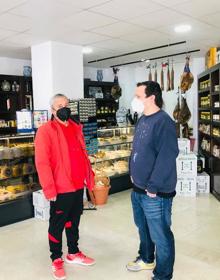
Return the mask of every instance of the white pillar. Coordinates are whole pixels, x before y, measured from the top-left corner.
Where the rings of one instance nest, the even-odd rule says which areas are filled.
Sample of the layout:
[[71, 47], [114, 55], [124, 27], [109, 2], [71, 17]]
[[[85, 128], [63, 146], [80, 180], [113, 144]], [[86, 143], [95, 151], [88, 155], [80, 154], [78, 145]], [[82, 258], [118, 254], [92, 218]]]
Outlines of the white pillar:
[[76, 99], [83, 98], [83, 60], [82, 47], [56, 42], [49, 41], [38, 45], [32, 46], [31, 50], [32, 56], [32, 72], [33, 86], [34, 108], [36, 110], [50, 110], [49, 103], [50, 99], [54, 94], [61, 93], [72, 99]]

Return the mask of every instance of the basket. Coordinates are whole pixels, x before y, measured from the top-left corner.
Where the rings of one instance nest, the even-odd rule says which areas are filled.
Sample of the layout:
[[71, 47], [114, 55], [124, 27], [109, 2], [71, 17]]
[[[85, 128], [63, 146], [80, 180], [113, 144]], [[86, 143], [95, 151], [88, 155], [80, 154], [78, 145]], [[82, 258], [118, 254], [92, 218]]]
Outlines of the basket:
[[[105, 173], [98, 175], [95, 173], [95, 183], [94, 187], [92, 191], [89, 190], [89, 195], [93, 204], [96, 205], [103, 205], [107, 203], [109, 190], [110, 188], [110, 180], [108, 176], [107, 177]], [[95, 161], [95, 167], [96, 165], [96, 159]]]

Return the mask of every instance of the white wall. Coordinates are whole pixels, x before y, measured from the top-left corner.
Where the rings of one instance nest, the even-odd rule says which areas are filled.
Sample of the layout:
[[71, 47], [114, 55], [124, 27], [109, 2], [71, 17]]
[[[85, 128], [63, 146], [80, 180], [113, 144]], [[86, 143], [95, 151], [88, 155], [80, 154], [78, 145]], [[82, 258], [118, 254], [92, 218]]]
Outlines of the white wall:
[[32, 71], [32, 75], [34, 102], [34, 109], [37, 110], [46, 110], [50, 111], [50, 108], [49, 101], [53, 94], [52, 91], [52, 67], [51, 58], [52, 54], [51, 53], [50, 42], [40, 44], [40, 48], [39, 46], [33, 46], [31, 50], [32, 54], [32, 64], [33, 66]]
[[53, 87], [53, 94], [60, 93], [64, 94], [71, 99], [79, 99], [84, 97], [83, 80], [83, 58], [82, 47], [74, 45], [66, 44], [56, 42], [52, 42], [52, 57]]
[[[120, 99], [120, 106], [130, 108], [130, 104], [133, 97], [135, 88], [137, 83], [143, 81], [148, 80], [149, 69], [148, 71], [145, 66], [138, 66], [128, 66], [120, 67], [120, 71], [118, 72], [119, 82], [122, 89], [122, 96]], [[193, 126], [194, 130], [194, 137], [198, 138], [197, 137], [197, 98], [198, 94], [197, 87], [197, 75], [202, 72], [205, 68], [205, 62], [204, 58], [195, 58], [190, 61], [190, 69], [194, 76], [194, 82], [191, 88], [186, 95], [188, 105], [191, 112], [192, 116], [189, 122], [189, 126]], [[183, 62], [174, 64], [174, 84], [175, 88], [174, 91], [167, 92], [165, 91], [163, 92], [164, 106], [165, 111], [173, 118], [173, 112], [177, 102], [177, 93], [181, 75], [183, 72], [185, 64], [184, 59]], [[96, 74], [97, 68], [89, 67], [84, 67], [84, 78], [89, 78], [92, 80], [96, 80]], [[114, 77], [112, 73], [112, 69], [108, 68], [103, 70], [103, 81], [113, 81]], [[158, 81], [160, 83], [160, 78], [161, 66], [159, 66], [157, 71]], [[166, 78], [167, 70], [164, 70], [164, 83], [166, 89], [167, 80]], [[152, 74], [155, 72], [152, 70]]]
[[31, 66], [31, 61], [29, 60], [17, 59], [4, 57], [0, 57], [0, 74], [10, 75], [14, 75], [23, 76], [23, 66]]
[[82, 47], [66, 44], [55, 42], [46, 42], [41, 44], [33, 46], [32, 49], [33, 86], [34, 102], [34, 109], [45, 109], [50, 111], [49, 103], [51, 98], [54, 94], [60, 93], [64, 94], [71, 99], [76, 99], [83, 98], [84, 95], [83, 90], [83, 64]]

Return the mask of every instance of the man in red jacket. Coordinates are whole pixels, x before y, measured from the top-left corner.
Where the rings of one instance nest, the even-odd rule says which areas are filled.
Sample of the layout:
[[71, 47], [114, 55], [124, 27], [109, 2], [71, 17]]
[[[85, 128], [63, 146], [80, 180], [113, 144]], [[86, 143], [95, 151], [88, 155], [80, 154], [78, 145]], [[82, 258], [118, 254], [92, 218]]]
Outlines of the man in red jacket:
[[55, 279], [66, 279], [65, 271], [63, 267], [62, 252], [62, 235], [64, 228], [66, 233], [68, 250], [65, 260], [67, 263], [85, 265], [93, 265], [95, 261], [81, 253], [78, 247], [79, 233], [78, 229], [81, 215], [83, 211], [83, 192], [85, 184], [91, 191], [94, 185], [94, 177], [90, 163], [87, 154], [81, 125], [75, 122], [70, 119], [70, 110], [68, 107], [68, 100], [66, 96], [61, 94], [56, 94], [51, 101], [51, 105], [52, 119], [38, 129], [35, 141], [35, 160], [40, 182], [45, 196], [50, 202], [50, 215], [48, 235], [52, 262], [52, 271]]

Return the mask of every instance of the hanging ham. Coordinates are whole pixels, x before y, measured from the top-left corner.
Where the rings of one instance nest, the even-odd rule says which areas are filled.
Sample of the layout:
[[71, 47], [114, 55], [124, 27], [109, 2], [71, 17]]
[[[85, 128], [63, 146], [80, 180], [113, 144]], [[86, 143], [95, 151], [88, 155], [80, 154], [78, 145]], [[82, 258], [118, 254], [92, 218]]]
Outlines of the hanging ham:
[[184, 93], [191, 88], [192, 84], [194, 80], [193, 74], [190, 71], [189, 65], [189, 61], [190, 59], [188, 55], [186, 58], [186, 63], [185, 65], [183, 74], [181, 76], [180, 87], [182, 92]]
[[178, 96], [177, 103], [173, 112], [173, 116], [177, 123], [178, 122], [179, 122], [180, 109], [180, 105], [179, 98]]

